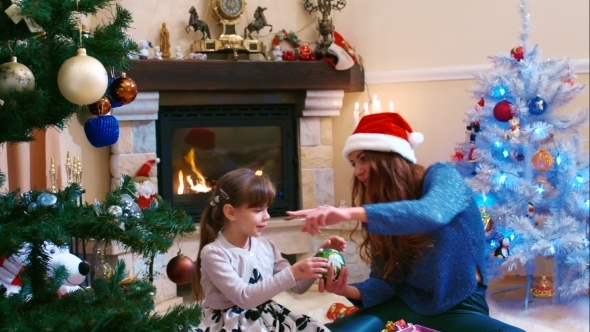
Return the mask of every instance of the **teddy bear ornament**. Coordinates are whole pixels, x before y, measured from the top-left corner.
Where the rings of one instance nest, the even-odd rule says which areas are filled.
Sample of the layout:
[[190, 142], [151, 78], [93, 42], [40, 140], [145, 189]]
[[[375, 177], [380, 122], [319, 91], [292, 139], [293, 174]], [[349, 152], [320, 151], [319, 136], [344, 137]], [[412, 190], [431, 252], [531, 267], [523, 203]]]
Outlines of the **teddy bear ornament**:
[[[48, 277], [52, 277], [54, 268], [58, 266], [63, 266], [68, 274], [58, 291], [58, 295], [62, 296], [77, 290], [82, 289], [79, 285], [83, 282], [90, 271], [90, 265], [74, 255], [70, 253], [67, 247], [59, 247], [46, 241], [44, 248], [50, 258], [49, 265], [50, 267], [47, 272]], [[22, 285], [21, 273], [26, 267], [25, 260], [27, 256], [28, 246], [25, 244], [19, 253], [9, 257], [4, 257], [0, 256], [0, 285], [6, 289], [6, 296], [20, 292]]]

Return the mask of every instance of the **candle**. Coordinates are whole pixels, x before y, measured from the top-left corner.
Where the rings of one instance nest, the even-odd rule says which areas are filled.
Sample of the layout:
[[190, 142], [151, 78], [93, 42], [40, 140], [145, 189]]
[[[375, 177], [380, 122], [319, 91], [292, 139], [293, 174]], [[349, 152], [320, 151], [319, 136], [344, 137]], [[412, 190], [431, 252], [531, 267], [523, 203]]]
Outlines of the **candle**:
[[393, 112], [394, 110], [394, 105], [393, 101], [390, 101], [389, 106], [390, 111]]
[[359, 112], [359, 104], [357, 101], [355, 104], [355, 108], [353, 114], [354, 126], [356, 126], [359, 122], [360, 115]]
[[368, 108], [368, 103], [365, 102], [364, 104], [363, 111], [364, 115], [366, 115], [370, 114]]
[[371, 114], [375, 114], [378, 113], [378, 102], [379, 102], [376, 94], [374, 94], [373, 97], [373, 99], [371, 103]]

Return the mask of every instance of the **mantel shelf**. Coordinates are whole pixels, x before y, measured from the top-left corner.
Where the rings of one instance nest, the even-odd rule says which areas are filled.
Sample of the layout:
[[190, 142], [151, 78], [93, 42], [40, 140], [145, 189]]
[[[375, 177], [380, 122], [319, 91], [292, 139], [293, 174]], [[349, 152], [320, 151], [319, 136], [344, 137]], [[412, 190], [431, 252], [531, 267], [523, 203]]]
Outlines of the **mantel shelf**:
[[244, 61], [210, 60], [139, 60], [132, 61], [130, 69], [125, 73], [136, 82], [140, 91], [146, 92], [183, 91], [258, 91], [333, 90], [342, 90], [348, 92], [359, 92], [364, 91], [364, 73], [361, 67], [357, 64], [349, 70], [343, 71], [337, 71], [324, 61]]

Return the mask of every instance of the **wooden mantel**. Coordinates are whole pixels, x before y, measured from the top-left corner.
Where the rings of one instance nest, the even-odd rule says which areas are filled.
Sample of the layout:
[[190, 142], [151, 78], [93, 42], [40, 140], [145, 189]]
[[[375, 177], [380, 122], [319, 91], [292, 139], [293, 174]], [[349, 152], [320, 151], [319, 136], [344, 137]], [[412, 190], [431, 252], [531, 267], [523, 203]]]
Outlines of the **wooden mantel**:
[[312, 61], [308, 62], [296, 61], [244, 61], [210, 60], [139, 60], [131, 62], [131, 68], [125, 73], [135, 81], [141, 91], [218, 91], [223, 90], [227, 91], [286, 90], [341, 90], [347, 92], [359, 92], [364, 91], [364, 73], [361, 67], [357, 64], [349, 70], [343, 71], [337, 71], [326, 62], [322, 61]]

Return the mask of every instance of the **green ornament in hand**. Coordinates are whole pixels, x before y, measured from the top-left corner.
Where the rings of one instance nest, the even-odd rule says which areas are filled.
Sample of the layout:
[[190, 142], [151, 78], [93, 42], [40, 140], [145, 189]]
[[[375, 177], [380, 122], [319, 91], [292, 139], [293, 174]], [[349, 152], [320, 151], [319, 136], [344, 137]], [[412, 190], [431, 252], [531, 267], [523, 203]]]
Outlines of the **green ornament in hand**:
[[[333, 269], [334, 274], [333, 276], [333, 280], [337, 279], [339, 275], [341, 270], [345, 265], [345, 261], [343, 255], [339, 251], [329, 248], [319, 248], [317, 253], [316, 253], [315, 257], [320, 257], [328, 259], [328, 263]], [[322, 274], [322, 278], [327, 281], [327, 272]]]

